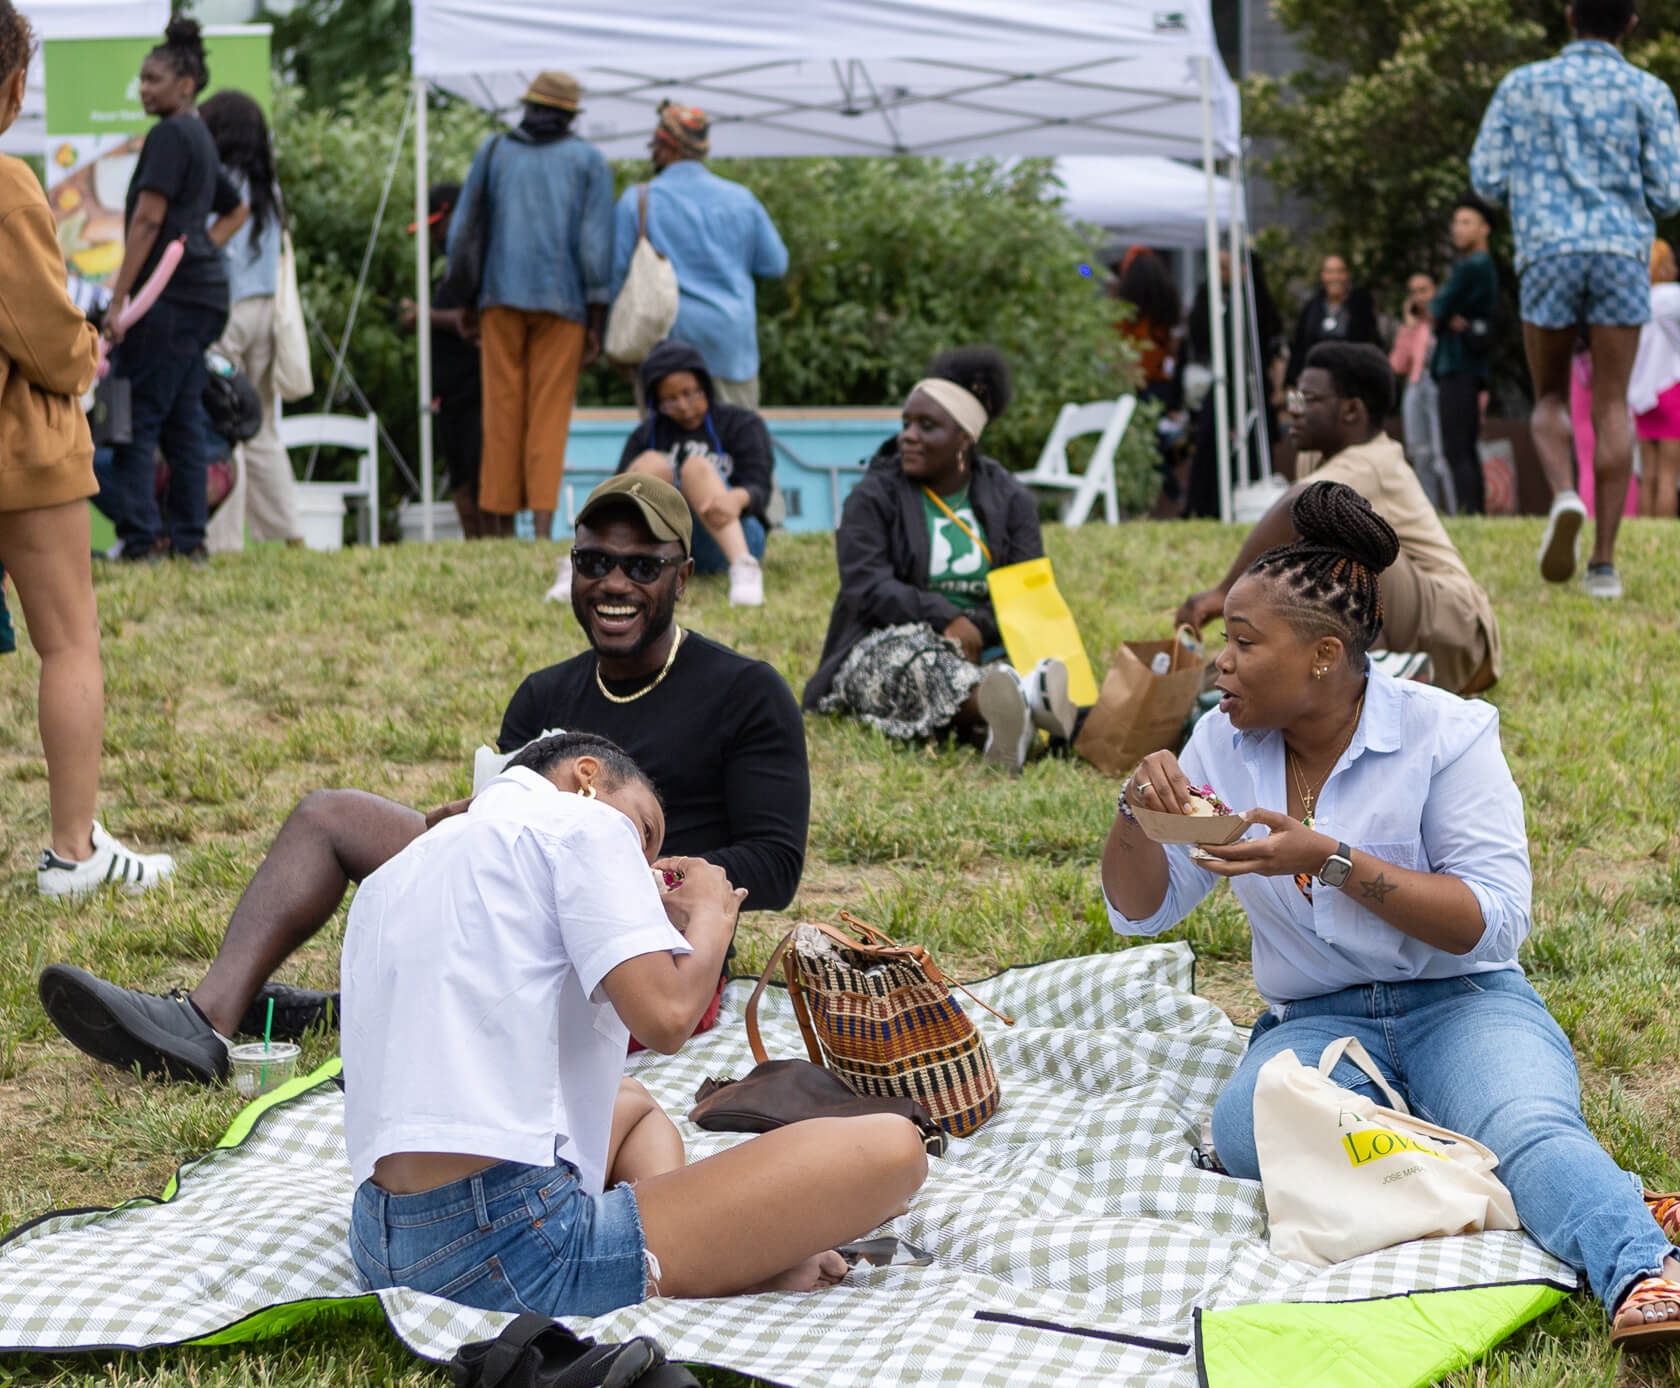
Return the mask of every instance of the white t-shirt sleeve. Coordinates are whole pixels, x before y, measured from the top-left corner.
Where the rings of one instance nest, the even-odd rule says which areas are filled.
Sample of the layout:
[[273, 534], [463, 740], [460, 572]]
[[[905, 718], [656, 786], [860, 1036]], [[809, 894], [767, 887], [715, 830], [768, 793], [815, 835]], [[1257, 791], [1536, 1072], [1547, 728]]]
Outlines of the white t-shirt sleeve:
[[628, 959], [655, 952], [690, 953], [692, 947], [667, 917], [632, 824], [619, 811], [601, 804], [567, 838], [564, 851], [551, 855], [555, 904], [563, 946], [585, 994], [596, 1004], [607, 1000], [598, 992], [602, 978]]

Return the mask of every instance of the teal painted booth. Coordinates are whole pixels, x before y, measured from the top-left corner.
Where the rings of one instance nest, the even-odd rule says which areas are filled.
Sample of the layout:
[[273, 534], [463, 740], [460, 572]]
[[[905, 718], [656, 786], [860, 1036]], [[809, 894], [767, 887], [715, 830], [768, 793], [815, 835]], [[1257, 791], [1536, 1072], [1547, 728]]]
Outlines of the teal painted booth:
[[[900, 412], [897, 408], [768, 408], [760, 411], [769, 429], [775, 452], [775, 477], [787, 504], [786, 531], [834, 531], [845, 499], [883, 440], [898, 431]], [[567, 461], [554, 538], [570, 538], [572, 518], [595, 485], [614, 473], [626, 439], [639, 420], [635, 410], [586, 408], [574, 412], [567, 450]]]

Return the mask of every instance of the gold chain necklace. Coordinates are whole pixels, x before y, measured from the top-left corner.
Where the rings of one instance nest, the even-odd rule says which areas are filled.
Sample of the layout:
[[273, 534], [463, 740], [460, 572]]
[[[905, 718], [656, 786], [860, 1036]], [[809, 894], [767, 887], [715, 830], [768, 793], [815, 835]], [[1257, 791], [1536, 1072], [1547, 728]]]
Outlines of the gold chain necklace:
[[1357, 702], [1353, 719], [1346, 737], [1330, 760], [1329, 766], [1316, 789], [1309, 789], [1301, 773], [1301, 760], [1286, 743], [1285, 750], [1286, 764], [1291, 771], [1302, 803], [1304, 827], [1313, 827], [1313, 811], [1317, 797], [1339, 758], [1349, 745], [1358, 726], [1363, 704], [1363, 693]]
[[684, 635], [681, 628], [673, 623], [673, 637], [670, 649], [664, 664], [652, 682], [634, 693], [626, 695], [615, 695], [607, 688], [601, 675], [599, 657], [595, 669], [595, 677], [598, 688], [603, 697], [615, 704], [625, 704], [638, 700], [659, 686], [671, 669]]

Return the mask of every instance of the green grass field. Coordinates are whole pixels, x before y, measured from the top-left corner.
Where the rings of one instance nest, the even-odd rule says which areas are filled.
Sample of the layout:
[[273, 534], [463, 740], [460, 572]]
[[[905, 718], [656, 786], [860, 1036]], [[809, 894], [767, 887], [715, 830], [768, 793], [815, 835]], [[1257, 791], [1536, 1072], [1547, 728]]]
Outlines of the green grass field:
[[[143, 1083], [90, 1063], [59, 1040], [38, 1005], [34, 980], [42, 964], [64, 960], [147, 989], [192, 984], [214, 951], [238, 894], [291, 805], [314, 786], [359, 786], [425, 807], [467, 792], [472, 748], [493, 738], [506, 699], [523, 675], [583, 647], [569, 611], [540, 602], [558, 546], [458, 544], [321, 555], [270, 548], [197, 571], [176, 565], [98, 573], [108, 706], [101, 816], [135, 846], [172, 850], [180, 866], [174, 892], [135, 900], [104, 896], [70, 907], [37, 899], [32, 865], [46, 839], [46, 781], [34, 722], [37, 663], [28, 649], [0, 662], [0, 1233], [52, 1207], [102, 1205], [160, 1190], [179, 1161], [213, 1144], [239, 1107], [232, 1093]], [[1649, 521], [1626, 524], [1620, 557], [1628, 599], [1594, 606], [1575, 588], [1542, 585], [1533, 564], [1539, 521], [1456, 521], [1452, 532], [1491, 592], [1504, 629], [1505, 677], [1490, 697], [1501, 708], [1505, 747], [1527, 802], [1536, 880], [1535, 921], [1523, 962], [1578, 1049], [1588, 1121], [1619, 1160], [1665, 1190], [1680, 1185], [1680, 1030], [1674, 984], [1680, 961], [1680, 528]], [[742, 965], [756, 966], [786, 919], [849, 908], [927, 946], [964, 978], [1013, 964], [1119, 948], [1102, 911], [1095, 865], [1117, 788], [1080, 762], [1041, 760], [1017, 780], [992, 771], [966, 750], [900, 749], [853, 725], [808, 723], [814, 793], [810, 849], [800, 896], [790, 913], [745, 918]], [[1047, 532], [1060, 583], [1094, 655], [1121, 639], [1166, 636], [1176, 601], [1223, 570], [1236, 532], [1201, 522]], [[376, 1327], [321, 1329], [252, 1348], [0, 1365], [0, 1384], [202, 1385], [438, 1382]], [[766, 567], [767, 608], [731, 611], [721, 578], [694, 584], [678, 620], [777, 664], [797, 692], [816, 663], [835, 580], [828, 536], [777, 538]], [[1671, 1384], [1680, 1378], [1680, 1354], [1618, 1368], [1596, 1304], [1577, 1296], [1451, 1382], [1456, 1388]], [[1199, 951], [1198, 987], [1243, 1024], [1257, 1013], [1243, 920], [1223, 889], [1178, 930]], [[339, 933], [335, 924], [285, 972], [286, 980], [335, 987]], [[306, 1048], [306, 1065], [331, 1054], [330, 1036]]]

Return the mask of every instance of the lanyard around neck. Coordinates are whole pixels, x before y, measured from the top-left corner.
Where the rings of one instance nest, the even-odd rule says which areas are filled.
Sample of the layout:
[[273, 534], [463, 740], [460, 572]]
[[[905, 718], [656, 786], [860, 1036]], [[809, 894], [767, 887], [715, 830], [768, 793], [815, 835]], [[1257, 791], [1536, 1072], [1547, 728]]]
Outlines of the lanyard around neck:
[[993, 556], [985, 541], [972, 529], [949, 507], [944, 500], [929, 487], [924, 485], [923, 490], [926, 496], [977, 545], [984, 555], [989, 566], [993, 563]]

